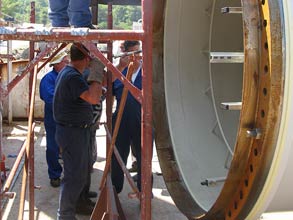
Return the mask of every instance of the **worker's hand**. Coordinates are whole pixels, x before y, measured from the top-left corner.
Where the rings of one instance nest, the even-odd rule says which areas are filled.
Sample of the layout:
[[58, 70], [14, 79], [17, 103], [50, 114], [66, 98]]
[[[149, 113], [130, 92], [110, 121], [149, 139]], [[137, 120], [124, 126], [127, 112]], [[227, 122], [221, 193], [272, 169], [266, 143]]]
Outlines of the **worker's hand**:
[[87, 81], [90, 82], [96, 82], [101, 83], [103, 82], [104, 74], [104, 67], [105, 67], [103, 63], [97, 58], [93, 58], [90, 62], [89, 66], [89, 70], [90, 72]]
[[124, 70], [127, 66], [128, 68], [128, 66], [130, 62], [130, 56], [123, 56], [121, 57], [120, 57], [118, 66], [117, 67], [120, 71]]

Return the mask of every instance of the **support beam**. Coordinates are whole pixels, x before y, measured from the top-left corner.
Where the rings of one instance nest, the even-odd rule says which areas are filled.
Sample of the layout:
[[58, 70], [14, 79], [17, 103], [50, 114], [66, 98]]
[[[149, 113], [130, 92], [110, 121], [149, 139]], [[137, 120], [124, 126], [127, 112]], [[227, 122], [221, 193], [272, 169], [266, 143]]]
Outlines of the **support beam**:
[[221, 103], [221, 108], [225, 110], [241, 110], [242, 106], [242, 102], [223, 102], [225, 103]]
[[89, 41], [96, 42], [94, 41], [123, 40], [142, 40], [145, 33], [141, 30], [131, 31], [133, 30], [94, 30], [87, 28], [46, 28], [36, 29], [16, 28], [0, 27], [0, 40], [16, 40], [39, 41], [52, 41], [56, 42], [58, 39], [58, 42], [75, 41]]
[[244, 63], [244, 53], [240, 52], [210, 52], [210, 63]]
[[221, 13], [226, 14], [242, 14], [242, 7], [224, 7], [221, 9]]
[[142, 0], [142, 18], [143, 22], [142, 26], [145, 33], [142, 43], [143, 56], [142, 75], [142, 103], [141, 126], [141, 136], [142, 134], [141, 143], [142, 150], [141, 153], [141, 161], [142, 165], [141, 174], [141, 185], [142, 189], [141, 196], [141, 220], [148, 220], [152, 219], [152, 210], [151, 206], [152, 194], [152, 167], [153, 139], [153, 135], [152, 130], [153, 126], [152, 119], [152, 76], [152, 72], [153, 62], [152, 64], [153, 44], [152, 40], [153, 38], [153, 28], [152, 24], [153, 12], [153, 0]]

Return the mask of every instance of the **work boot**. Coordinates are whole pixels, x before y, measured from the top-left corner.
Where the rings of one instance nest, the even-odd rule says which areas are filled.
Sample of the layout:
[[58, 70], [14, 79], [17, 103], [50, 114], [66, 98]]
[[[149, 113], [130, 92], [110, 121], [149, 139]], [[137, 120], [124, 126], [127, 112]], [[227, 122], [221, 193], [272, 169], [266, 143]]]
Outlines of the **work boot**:
[[76, 210], [76, 214], [85, 215], [91, 215], [93, 211], [94, 207], [94, 206], [83, 204], [85, 205], [77, 205]]
[[89, 191], [86, 196], [89, 198], [93, 198], [97, 197], [98, 194], [97, 193], [93, 191]]
[[92, 24], [88, 24], [90, 25], [80, 27], [78, 26], [74, 26], [74, 28], [85, 28], [94, 29], [92, 30], [98, 29]]
[[76, 208], [76, 212], [77, 214], [86, 215], [91, 215], [91, 213], [92, 213], [95, 206], [95, 202], [94, 202], [89, 199], [81, 199], [83, 200], [79, 200], [79, 202], [77, 204]]
[[95, 201], [94, 203], [91, 199], [87, 198], [81, 198], [83, 199], [79, 199], [77, 203], [77, 207], [79, 205], [83, 206], [81, 205], [86, 205], [95, 206]]
[[94, 207], [96, 203], [90, 199], [88, 198], [84, 199], [86, 200], [86, 204], [88, 204]]
[[132, 173], [133, 172], [137, 172], [138, 171], [137, 162], [136, 161], [132, 163], [132, 167], [129, 169], [127, 170]]
[[87, 27], [90, 29], [98, 29], [92, 24], [91, 24]]
[[55, 178], [57, 179], [50, 179], [50, 185], [55, 188], [60, 186], [61, 181], [60, 178]]
[[138, 175], [136, 174], [133, 176], [132, 177], [133, 181], [136, 182], [138, 181]]

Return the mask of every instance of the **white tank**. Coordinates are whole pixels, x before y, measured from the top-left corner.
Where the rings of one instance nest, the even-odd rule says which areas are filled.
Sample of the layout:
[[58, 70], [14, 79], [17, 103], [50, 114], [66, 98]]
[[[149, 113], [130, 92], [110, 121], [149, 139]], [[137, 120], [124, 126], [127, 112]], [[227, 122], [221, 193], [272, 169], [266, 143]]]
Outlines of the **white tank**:
[[153, 2], [154, 8], [153, 60], [154, 64], [153, 88], [154, 88], [153, 102], [156, 145], [165, 181], [169, 191], [179, 209], [190, 219], [258, 219], [263, 212], [293, 210], [293, 192], [290, 187], [293, 183], [293, 177], [289, 171], [293, 166], [292, 134], [293, 128], [293, 99], [292, 58], [293, 46], [292, 15], [293, 5], [292, 0], [257, 0], [241, 1], [211, 0], [163, 0]]

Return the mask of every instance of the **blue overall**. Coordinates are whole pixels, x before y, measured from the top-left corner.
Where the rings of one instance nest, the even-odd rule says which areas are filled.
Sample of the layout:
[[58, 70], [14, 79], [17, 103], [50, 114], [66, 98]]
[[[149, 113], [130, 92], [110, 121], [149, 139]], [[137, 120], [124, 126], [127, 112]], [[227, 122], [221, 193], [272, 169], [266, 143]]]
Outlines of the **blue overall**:
[[[137, 185], [139, 190], [141, 191], [141, 104], [134, 98], [129, 91], [128, 94], [123, 114], [116, 141], [116, 146], [125, 165], [127, 163], [127, 159], [129, 155], [130, 149], [130, 144], [132, 144], [135, 150], [138, 167], [138, 178]], [[112, 182], [118, 194], [122, 191], [124, 182], [124, 174], [116, 159], [113, 153], [111, 165], [111, 174]], [[121, 99], [122, 93], [124, 86], [119, 80], [115, 80], [113, 84], [113, 94], [116, 98], [117, 101], [116, 110], [113, 115], [113, 130], [115, 124], [118, 112]], [[141, 70], [140, 70], [133, 84], [139, 89], [141, 89], [142, 81]], [[123, 70], [122, 74], [126, 76], [127, 68]]]
[[92, 19], [91, 13], [89, 9], [90, 4], [90, 0], [49, 0], [49, 18], [51, 21], [53, 27], [67, 27], [71, 25], [75, 27], [87, 27], [92, 24], [91, 23], [91, 19]]
[[63, 150], [62, 155], [64, 163], [64, 177], [61, 184], [59, 203], [59, 208], [57, 214], [57, 220], [75, 220], [75, 210], [77, 203], [81, 203], [88, 193], [90, 181], [91, 156], [90, 147], [90, 128], [93, 118], [93, 113], [92, 106], [87, 102], [80, 98], [80, 95], [89, 88], [87, 83], [79, 72], [74, 68], [70, 66], [66, 66], [59, 74], [57, 78], [54, 99], [54, 118], [57, 124], [56, 135], [56, 140]]
[[56, 179], [60, 178], [62, 171], [62, 167], [58, 161], [59, 155], [59, 147], [56, 142], [55, 139], [56, 128], [56, 124], [53, 118], [53, 98], [55, 87], [55, 82], [58, 74], [54, 69], [47, 73], [42, 79], [40, 83], [40, 98], [45, 102], [44, 117], [44, 122], [46, 133], [46, 141], [47, 145], [46, 152], [46, 157], [48, 168], [48, 174], [50, 179]]

